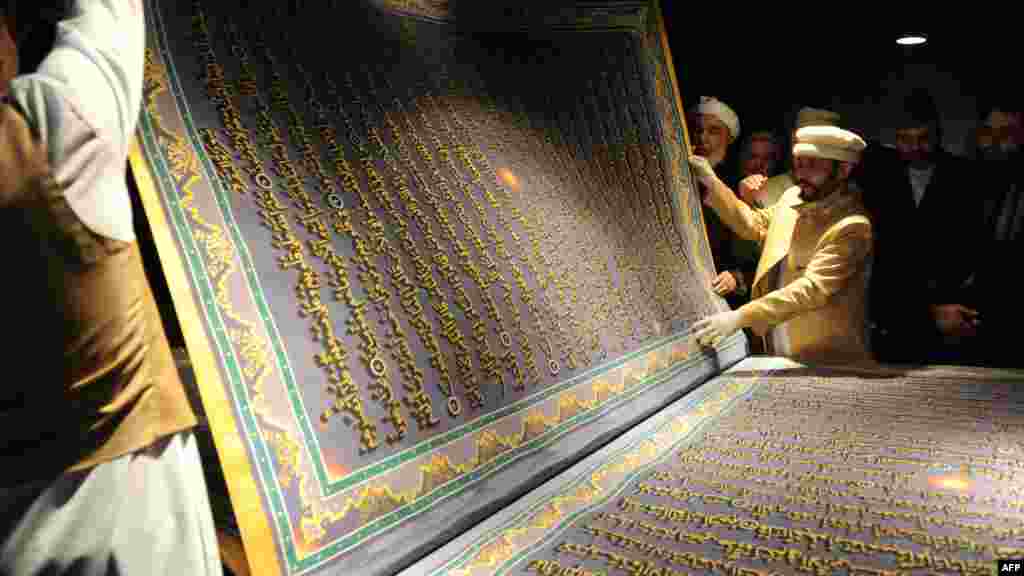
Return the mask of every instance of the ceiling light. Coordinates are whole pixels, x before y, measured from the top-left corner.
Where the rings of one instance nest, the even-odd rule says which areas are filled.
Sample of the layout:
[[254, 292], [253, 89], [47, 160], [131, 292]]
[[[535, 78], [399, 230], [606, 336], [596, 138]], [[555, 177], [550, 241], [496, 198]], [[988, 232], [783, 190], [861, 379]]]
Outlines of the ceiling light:
[[910, 46], [919, 45], [923, 44], [927, 42], [927, 38], [923, 35], [919, 34], [908, 34], [902, 36], [896, 40], [897, 44], [905, 46]]

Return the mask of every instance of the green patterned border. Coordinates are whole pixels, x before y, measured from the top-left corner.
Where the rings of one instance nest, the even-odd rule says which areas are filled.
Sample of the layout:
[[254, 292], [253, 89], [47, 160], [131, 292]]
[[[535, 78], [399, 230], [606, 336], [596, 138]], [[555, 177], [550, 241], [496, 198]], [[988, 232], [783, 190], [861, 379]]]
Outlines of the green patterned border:
[[[490, 476], [516, 461], [553, 443], [580, 427], [594, 420], [659, 385], [672, 381], [674, 377], [700, 361], [690, 359], [645, 379], [630, 389], [629, 393], [613, 397], [616, 402], [608, 402], [589, 412], [577, 416], [550, 430], [543, 436], [522, 445], [494, 459], [483, 466], [444, 484], [410, 504], [374, 520], [360, 529], [334, 541], [316, 556], [324, 555], [323, 562], [329, 561], [333, 556], [349, 551], [363, 542], [391, 529], [416, 513], [430, 508], [443, 500], [457, 495], [474, 483]], [[730, 348], [743, 343], [742, 338], [733, 337], [724, 347]], [[314, 563], [303, 568], [315, 568]]]
[[[444, 574], [470, 576], [476, 568], [486, 567], [487, 573], [497, 575], [517, 564], [566, 530], [580, 517], [605, 504], [652, 467], [662, 462], [683, 445], [691, 441], [713, 422], [755, 391], [760, 383], [754, 379], [737, 380], [722, 378], [701, 387], [673, 410], [672, 414], [660, 416], [663, 420], [648, 437], [639, 439], [609, 455], [600, 462], [583, 471], [559, 488], [558, 492], [535, 503], [500, 526], [490, 530], [456, 557], [434, 572], [433, 576]], [[557, 525], [551, 525], [548, 516], [553, 509], [560, 512]], [[532, 528], [542, 533], [537, 537], [518, 540]], [[609, 476], [601, 473], [617, 470], [621, 475], [601, 485]], [[574, 501], [583, 500], [569, 513], [564, 512]], [[588, 487], [595, 489], [590, 498], [578, 496], [582, 492], [586, 495]], [[506, 557], [496, 566], [493, 558], [495, 554]], [[706, 414], [699, 413], [709, 407]]]

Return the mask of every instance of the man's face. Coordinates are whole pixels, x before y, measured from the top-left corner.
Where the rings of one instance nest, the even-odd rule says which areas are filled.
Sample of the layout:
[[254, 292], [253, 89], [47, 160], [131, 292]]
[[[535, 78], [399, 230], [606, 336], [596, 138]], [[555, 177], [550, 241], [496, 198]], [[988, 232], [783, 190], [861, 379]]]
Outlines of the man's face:
[[730, 138], [729, 128], [719, 119], [713, 115], [698, 114], [695, 121], [697, 134], [695, 150], [696, 154], [707, 158], [713, 167], [721, 163], [725, 157]]
[[918, 167], [926, 165], [930, 162], [934, 146], [932, 131], [927, 125], [913, 128], [902, 128], [896, 130], [896, 149], [902, 160]]
[[9, 27], [9, 19], [0, 16], [0, 94], [6, 94], [8, 89], [9, 82], [17, 75], [18, 69], [18, 52], [16, 43]]
[[750, 141], [747, 155], [743, 162], [743, 175], [748, 176], [756, 174], [767, 176], [771, 175], [777, 158], [777, 149], [774, 142], [768, 138], [755, 138]]
[[839, 162], [829, 159], [804, 156], [794, 156], [794, 178], [801, 189], [800, 196], [804, 202], [813, 202], [827, 197], [839, 187], [844, 177], [842, 166]]
[[1017, 113], [1008, 113], [998, 110], [994, 110], [979, 129], [977, 135], [977, 146], [983, 158], [988, 159], [1004, 159], [1009, 153], [1018, 149], [1024, 139], [1024, 131], [1022, 131], [1021, 115]]

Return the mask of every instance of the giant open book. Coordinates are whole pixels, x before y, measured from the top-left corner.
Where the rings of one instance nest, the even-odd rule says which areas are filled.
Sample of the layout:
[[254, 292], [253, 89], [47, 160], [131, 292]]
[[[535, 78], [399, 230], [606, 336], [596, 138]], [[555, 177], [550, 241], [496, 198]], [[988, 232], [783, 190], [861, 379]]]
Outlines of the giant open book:
[[249, 570], [255, 574], [849, 574], [988, 573], [998, 557], [1023, 556], [1021, 374], [956, 368], [812, 368], [773, 358], [750, 358], [743, 333], [711, 349], [695, 346], [688, 331], [696, 319], [727, 308], [709, 289], [714, 274], [701, 209], [686, 160], [689, 148], [677, 82], [657, 2], [364, 0], [254, 3], [147, 0], [146, 102], [131, 163], [185, 339]]

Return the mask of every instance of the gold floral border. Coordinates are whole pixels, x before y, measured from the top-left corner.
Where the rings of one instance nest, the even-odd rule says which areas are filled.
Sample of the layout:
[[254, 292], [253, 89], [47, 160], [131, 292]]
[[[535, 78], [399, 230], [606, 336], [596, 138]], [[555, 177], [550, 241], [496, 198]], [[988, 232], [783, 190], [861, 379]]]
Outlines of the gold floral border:
[[757, 385], [756, 379], [729, 379], [708, 385], [721, 387], [695, 406], [683, 409], [683, 413], [675, 415], [652, 436], [640, 442], [630, 451], [602, 465], [584, 482], [572, 486], [536, 505], [524, 519], [512, 522], [493, 535], [473, 545], [480, 550], [460, 564], [464, 565], [446, 572], [451, 576], [473, 576], [493, 573], [496, 568], [514, 557], [517, 553], [539, 543], [555, 527], [577, 512], [595, 504], [617, 490], [630, 474], [656, 461], [687, 437], [704, 422], [718, 417], [736, 400]]
[[[654, 67], [659, 81], [655, 82], [660, 119], [663, 125], [675, 129], [675, 124], [671, 109], [664, 102], [672, 102], [679, 117], [682, 130], [682, 143], [677, 142], [673, 137], [663, 144], [668, 149], [671, 178], [675, 184], [676, 204], [679, 208], [679, 222], [692, 222], [691, 214], [691, 202], [698, 198], [692, 176], [684, 179], [683, 174], [691, 175], [686, 165], [691, 147], [686, 120], [686, 115], [661, 7], [661, 0], [653, 0], [654, 5], [649, 17], [656, 18], [656, 30], [652, 31], [649, 27], [643, 32], [647, 51], [652, 49], [651, 42], [659, 43], [667, 73], [659, 66]], [[696, 223], [699, 228], [689, 227], [683, 231], [689, 241], [692, 254], [700, 254], [705, 246], [710, 246], [705, 221], [700, 217]], [[716, 272], [713, 263], [708, 268], [702, 258], [694, 258], [700, 275], [708, 284], [708, 290]], [[693, 235], [702, 234], [703, 243]], [[666, 87], [671, 90], [671, 94], [665, 94]], [[702, 207], [698, 206], [698, 214], [702, 211]]]
[[[472, 451], [440, 448], [395, 468], [357, 489], [348, 491], [340, 502], [316, 502], [308, 515], [302, 517], [300, 533], [306, 541], [295, 543], [302, 548], [305, 557], [314, 552], [313, 547], [326, 536], [328, 527], [356, 511], [361, 515], [360, 525], [364, 525], [428, 494], [443, 484], [484, 466], [503, 453], [517, 448], [576, 416], [606, 404], [616, 397], [628, 394], [632, 389], [694, 357], [700, 352], [689, 339], [679, 338], [632, 359], [594, 378], [550, 398], [526, 410], [514, 413], [471, 435], [461, 439], [453, 444], [472, 443]], [[502, 435], [500, 429], [509, 422], [519, 426], [519, 432]], [[403, 489], [395, 487], [408, 478], [418, 479], [413, 486]], [[450, 452], [468, 455], [462, 463], [453, 462]]]
[[186, 345], [193, 365], [204, 410], [210, 426], [216, 449], [228, 486], [229, 495], [238, 523], [244, 545], [246, 560], [251, 571], [254, 566], [262, 566], [270, 573], [281, 573], [273, 532], [262, 504], [255, 476], [245, 448], [235, 429], [235, 420], [231, 403], [220, 375], [212, 348], [206, 336], [198, 308], [192, 299], [190, 284], [161, 205], [154, 177], [139, 143], [136, 138], [132, 144], [129, 159], [142, 202], [144, 211], [151, 228], [161, 264], [183, 332]]
[[[206, 335], [198, 307], [194, 301], [185, 265], [178, 250], [162, 206], [154, 175], [144, 153], [138, 137], [134, 137], [129, 154], [129, 160], [145, 214], [152, 232], [158, 255], [193, 366], [200, 395], [224, 475], [228, 480], [228, 493], [239, 525], [249, 569], [259, 565], [275, 573], [281, 572], [273, 533], [260, 497], [255, 475], [245, 447], [237, 431], [232, 405], [221, 377], [211, 344]], [[182, 137], [163, 127], [156, 109], [156, 97], [169, 89], [167, 75], [152, 49], [146, 48], [144, 69], [144, 109], [153, 121], [155, 134], [171, 166], [172, 176], [177, 178], [184, 194], [180, 204], [195, 218], [199, 218], [198, 210], [191, 206], [191, 187], [201, 179], [198, 160]], [[217, 248], [230, 245], [219, 228], [198, 219], [195, 223], [207, 229], [207, 250], [221, 257], [210, 261], [225, 261], [226, 255]], [[237, 343], [254, 336], [250, 329], [231, 335]], [[218, 304], [226, 295], [226, 290], [218, 290]], [[259, 378], [262, 372], [250, 368], [249, 373]], [[230, 262], [223, 272], [231, 273]]]

